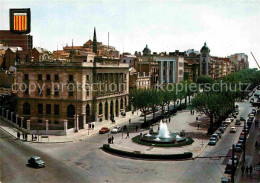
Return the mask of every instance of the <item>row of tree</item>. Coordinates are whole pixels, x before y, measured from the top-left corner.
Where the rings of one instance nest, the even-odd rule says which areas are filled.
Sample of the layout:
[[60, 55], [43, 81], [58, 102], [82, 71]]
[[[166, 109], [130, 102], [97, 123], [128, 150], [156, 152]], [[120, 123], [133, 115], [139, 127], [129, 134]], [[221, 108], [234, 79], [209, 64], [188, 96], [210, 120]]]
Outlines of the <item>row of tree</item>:
[[204, 76], [200, 76], [197, 81], [197, 83], [187, 82], [187, 81], [175, 84], [169, 84], [159, 88], [143, 89], [132, 90], [130, 93], [130, 98], [133, 105], [135, 109], [140, 109], [144, 116], [144, 122], [146, 122], [146, 115], [148, 111], [153, 111], [153, 118], [155, 117], [155, 113], [158, 106], [160, 106], [163, 114], [165, 106], [168, 106], [168, 112], [170, 103], [173, 102], [175, 109], [178, 100], [180, 105], [184, 99], [184, 105], [199, 112], [203, 112], [207, 116], [210, 118], [210, 124], [209, 131], [213, 130], [214, 121], [220, 121], [233, 111], [235, 104], [235, 100], [244, 98], [255, 86], [259, 85], [260, 81], [260, 72], [255, 69], [247, 69], [237, 72], [233, 73], [220, 80], [216, 81], [209, 77]]

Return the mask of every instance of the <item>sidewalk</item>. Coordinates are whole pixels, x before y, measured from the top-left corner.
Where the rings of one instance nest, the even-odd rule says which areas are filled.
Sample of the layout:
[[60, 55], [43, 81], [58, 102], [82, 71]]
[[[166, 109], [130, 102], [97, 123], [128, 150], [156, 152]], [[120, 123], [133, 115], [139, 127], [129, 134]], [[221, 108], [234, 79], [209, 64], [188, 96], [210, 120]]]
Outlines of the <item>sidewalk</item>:
[[[246, 161], [245, 166], [249, 166], [252, 165], [254, 169], [252, 175], [246, 174], [247, 173], [242, 174], [241, 170], [241, 166], [238, 167], [238, 174], [237, 174], [235, 182], [244, 183], [258, 183], [260, 179], [260, 169], [255, 169], [255, 165], [260, 162], [259, 153], [259, 148], [256, 149], [255, 146], [255, 142], [258, 141], [259, 143], [260, 139], [259, 130], [259, 126], [255, 126], [255, 125], [253, 122], [251, 129], [249, 137], [247, 144], [246, 155]], [[258, 113], [257, 119], [259, 120], [260, 118], [260, 114]]]
[[[93, 130], [83, 129], [79, 131], [76, 133], [70, 134], [66, 136], [43, 135], [38, 138], [37, 137], [37, 141], [32, 141], [32, 136], [28, 134], [28, 141], [35, 143], [62, 143], [79, 141], [87, 138], [98, 133], [102, 126], [103, 127], [107, 127], [111, 129], [113, 127], [128, 123], [130, 123], [129, 122], [130, 117], [132, 122], [139, 118], [139, 119], [144, 117], [139, 117], [137, 114], [137, 110], [133, 116], [131, 111], [130, 110], [129, 112], [127, 112], [125, 117], [116, 117], [115, 119], [116, 123], [110, 123], [112, 122], [108, 120], [101, 122], [95, 122], [95, 127]], [[15, 138], [17, 138], [17, 132], [19, 131], [21, 135], [23, 132], [19, 130], [7, 122], [6, 119], [0, 117], [0, 128], [4, 131], [11, 135]], [[138, 112], [139, 116], [141, 113], [139, 110]], [[22, 134], [20, 138], [22, 141]]]

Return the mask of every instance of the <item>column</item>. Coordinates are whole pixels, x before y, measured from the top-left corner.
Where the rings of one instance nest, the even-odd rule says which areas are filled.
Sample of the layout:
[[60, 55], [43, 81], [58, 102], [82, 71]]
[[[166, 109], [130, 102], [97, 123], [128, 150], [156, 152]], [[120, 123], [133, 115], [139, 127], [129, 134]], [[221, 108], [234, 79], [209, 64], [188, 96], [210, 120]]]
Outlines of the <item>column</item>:
[[27, 120], [27, 130], [30, 131], [30, 120]]
[[173, 83], [177, 82], [175, 81], [175, 77], [176, 67], [175, 68], [176, 61], [173, 61], [172, 64], [172, 83]]
[[160, 84], [163, 83], [163, 71], [164, 63], [165, 62], [161, 61], [160, 68]]
[[19, 128], [23, 128], [23, 125], [24, 117], [21, 117], [21, 127]]
[[166, 61], [167, 65], [166, 72], [166, 82], [169, 83], [169, 73], [170, 65], [170, 61]]
[[79, 115], [76, 115], [76, 129], [78, 132], [79, 128]]
[[16, 113], [15, 120], [15, 124], [18, 125], [18, 115]]
[[66, 118], [64, 121], [64, 135], [67, 135], [67, 130], [68, 120]]
[[2, 108], [2, 117], [6, 116], [4, 114], [4, 112], [5, 108]]
[[11, 112], [11, 121], [13, 124], [13, 116], [14, 112]]
[[9, 110], [6, 110], [6, 118], [8, 121]]
[[83, 113], [81, 114], [83, 119], [82, 118], [83, 122], [83, 129], [85, 129], [86, 121], [86, 113]]
[[49, 120], [46, 120], [46, 135], [49, 129], [48, 126], [49, 123]]

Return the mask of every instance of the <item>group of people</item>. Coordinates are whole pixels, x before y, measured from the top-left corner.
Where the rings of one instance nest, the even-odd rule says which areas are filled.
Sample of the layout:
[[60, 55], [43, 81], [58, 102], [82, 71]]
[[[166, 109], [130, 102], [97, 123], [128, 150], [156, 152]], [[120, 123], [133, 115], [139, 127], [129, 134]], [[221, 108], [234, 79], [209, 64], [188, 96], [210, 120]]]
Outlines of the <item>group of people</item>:
[[114, 137], [112, 136], [110, 137], [108, 137], [108, 144], [111, 144], [112, 143], [113, 145]]
[[190, 110], [192, 116], [193, 114], [194, 116], [195, 110]]
[[[22, 133], [22, 139], [27, 141], [28, 139], [28, 134], [26, 133]], [[21, 135], [19, 131], [17, 131], [17, 139], [20, 139]]]
[[241, 167], [242, 174], [244, 174], [244, 171], [247, 175], [249, 173], [251, 175], [253, 171], [253, 168], [251, 164], [248, 168], [248, 166], [245, 167], [243, 164]]
[[88, 126], [89, 129], [94, 130], [94, 126], [95, 127], [94, 123], [89, 123]]

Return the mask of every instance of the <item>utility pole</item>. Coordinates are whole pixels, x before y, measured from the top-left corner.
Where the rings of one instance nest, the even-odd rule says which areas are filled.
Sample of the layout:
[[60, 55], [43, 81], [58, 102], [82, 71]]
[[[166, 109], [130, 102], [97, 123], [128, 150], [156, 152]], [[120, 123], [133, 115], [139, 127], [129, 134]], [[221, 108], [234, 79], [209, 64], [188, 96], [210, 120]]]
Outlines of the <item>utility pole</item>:
[[[246, 130], [244, 130], [244, 135], [243, 148], [243, 162], [245, 163], [246, 147], [246, 137], [247, 133], [246, 135]], [[244, 120], [244, 129], [246, 129], [246, 120]]]
[[235, 167], [234, 162], [234, 156], [235, 152], [234, 151], [235, 146], [233, 143], [232, 148], [232, 167], [231, 178], [231, 182], [234, 183]]

